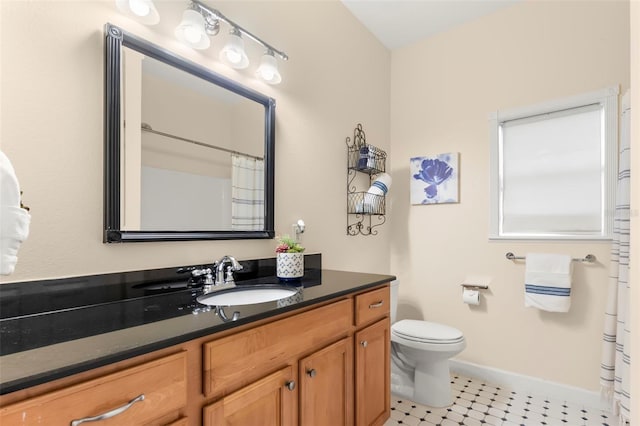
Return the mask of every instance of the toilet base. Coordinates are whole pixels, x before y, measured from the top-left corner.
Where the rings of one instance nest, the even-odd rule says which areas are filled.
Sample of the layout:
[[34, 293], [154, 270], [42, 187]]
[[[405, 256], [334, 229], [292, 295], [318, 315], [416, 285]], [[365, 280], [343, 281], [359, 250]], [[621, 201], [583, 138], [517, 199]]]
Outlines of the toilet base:
[[413, 400], [420, 404], [432, 407], [446, 407], [452, 405], [453, 401], [451, 388], [448, 359], [442, 359], [440, 360], [433, 360], [428, 363], [421, 363], [416, 366], [414, 374], [414, 391]]
[[414, 392], [413, 374], [410, 375], [401, 370], [397, 368], [396, 364], [392, 361], [391, 370], [391, 379], [390, 386], [392, 395], [403, 398], [403, 399], [412, 400]]
[[392, 356], [391, 371], [391, 394], [405, 398], [423, 405], [436, 408], [446, 407], [452, 405], [453, 401], [451, 388], [448, 359], [433, 360], [428, 363], [417, 364], [417, 368], [406, 371], [398, 367], [398, 362], [403, 365], [395, 356]]

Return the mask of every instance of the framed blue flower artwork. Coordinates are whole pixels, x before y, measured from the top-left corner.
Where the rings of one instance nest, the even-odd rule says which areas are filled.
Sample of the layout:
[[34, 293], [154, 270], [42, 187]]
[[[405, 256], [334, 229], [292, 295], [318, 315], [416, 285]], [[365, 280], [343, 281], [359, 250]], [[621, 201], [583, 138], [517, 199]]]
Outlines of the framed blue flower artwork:
[[433, 156], [412, 157], [410, 160], [410, 199], [412, 205], [452, 203], [459, 203], [458, 162], [459, 153], [446, 153]]

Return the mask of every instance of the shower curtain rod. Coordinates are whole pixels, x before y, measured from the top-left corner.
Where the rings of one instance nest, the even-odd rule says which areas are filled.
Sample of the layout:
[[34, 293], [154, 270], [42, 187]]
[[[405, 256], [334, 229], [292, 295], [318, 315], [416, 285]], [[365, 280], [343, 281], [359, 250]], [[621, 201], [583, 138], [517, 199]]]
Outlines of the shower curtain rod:
[[226, 148], [217, 146], [194, 140], [182, 137], [159, 131], [153, 129], [150, 125], [146, 123], [142, 123], [141, 126], [142, 131], [145, 131], [163, 136], [174, 139], [194, 144], [201, 146], [218, 150], [234, 154], [242, 155], [251, 158], [258, 160], [263, 160], [263, 157], [260, 157]]

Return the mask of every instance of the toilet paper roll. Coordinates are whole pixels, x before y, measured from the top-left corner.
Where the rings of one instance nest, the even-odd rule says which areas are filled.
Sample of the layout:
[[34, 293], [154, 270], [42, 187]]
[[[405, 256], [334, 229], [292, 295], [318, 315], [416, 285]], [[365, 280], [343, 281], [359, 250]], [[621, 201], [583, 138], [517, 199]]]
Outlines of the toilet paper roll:
[[467, 304], [474, 305], [479, 305], [479, 291], [477, 290], [465, 289], [463, 292], [463, 302]]

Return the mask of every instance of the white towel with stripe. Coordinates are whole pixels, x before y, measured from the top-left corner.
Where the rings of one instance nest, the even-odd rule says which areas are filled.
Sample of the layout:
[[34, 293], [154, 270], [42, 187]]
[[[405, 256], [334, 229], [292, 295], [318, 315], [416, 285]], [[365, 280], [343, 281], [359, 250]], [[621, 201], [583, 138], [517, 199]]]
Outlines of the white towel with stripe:
[[0, 150], [0, 275], [9, 275], [13, 273], [18, 260], [17, 255], [22, 242], [28, 237], [30, 221], [31, 216], [27, 211], [20, 206], [20, 187], [13, 167], [8, 157]]
[[525, 284], [525, 307], [532, 307], [551, 312], [568, 312], [571, 302], [572, 260], [570, 256], [561, 254], [531, 253], [526, 255]]

